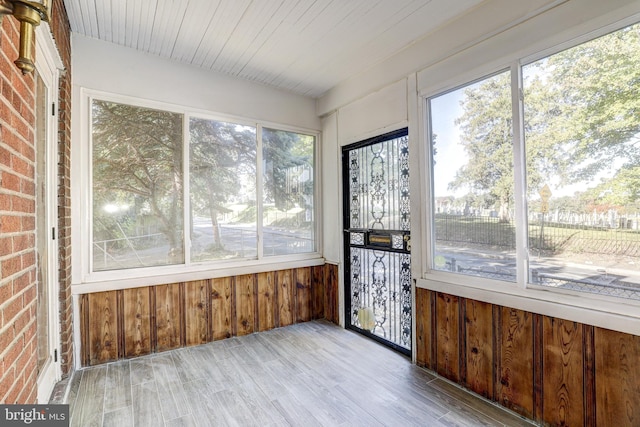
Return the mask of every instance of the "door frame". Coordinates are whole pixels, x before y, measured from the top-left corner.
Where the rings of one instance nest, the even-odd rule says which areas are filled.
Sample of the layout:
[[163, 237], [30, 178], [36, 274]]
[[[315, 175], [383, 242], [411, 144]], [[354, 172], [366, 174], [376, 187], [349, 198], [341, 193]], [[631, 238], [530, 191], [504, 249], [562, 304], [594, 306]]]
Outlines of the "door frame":
[[[410, 298], [411, 304], [410, 340], [411, 348], [408, 349], [376, 335], [368, 331], [356, 327], [351, 324], [351, 305], [352, 299], [349, 289], [351, 284], [350, 241], [350, 223], [351, 213], [349, 208], [351, 204], [349, 187], [350, 179], [348, 172], [349, 170], [349, 158], [347, 153], [353, 150], [373, 145], [377, 143], [405, 136], [408, 136], [408, 127], [405, 127], [353, 143], [345, 145], [341, 147], [341, 176], [342, 204], [343, 208], [342, 215], [342, 226], [343, 242], [342, 261], [344, 266], [343, 271], [343, 283], [342, 290], [344, 293], [344, 327], [357, 332], [394, 350], [413, 358], [414, 354], [415, 340], [414, 322], [415, 316], [414, 310], [415, 304], [413, 280], [411, 280], [411, 294]], [[411, 228], [406, 234], [410, 235]], [[408, 270], [412, 273], [412, 267]]]
[[47, 263], [47, 274], [46, 281], [48, 288], [48, 339], [49, 357], [42, 367], [42, 371], [37, 373], [37, 403], [48, 403], [50, 397], [56, 382], [61, 379], [60, 330], [59, 304], [58, 245], [57, 235], [58, 223], [58, 113], [59, 70], [64, 67], [58, 52], [48, 24], [44, 21], [36, 30], [36, 57], [35, 64], [37, 72], [44, 83], [47, 93], [47, 103], [45, 107], [47, 116], [46, 125], [46, 151], [44, 159], [36, 150], [36, 162], [45, 161], [45, 207], [46, 217], [44, 230], [36, 230], [37, 233], [47, 239], [47, 258], [43, 261]]

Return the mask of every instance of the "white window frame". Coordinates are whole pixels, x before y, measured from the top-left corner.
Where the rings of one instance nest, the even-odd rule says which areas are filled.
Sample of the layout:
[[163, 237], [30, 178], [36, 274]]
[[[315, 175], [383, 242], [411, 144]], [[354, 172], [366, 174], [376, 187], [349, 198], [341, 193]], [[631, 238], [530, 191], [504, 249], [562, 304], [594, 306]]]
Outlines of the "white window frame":
[[[262, 272], [324, 264], [322, 252], [320, 168], [318, 162], [320, 158], [321, 135], [319, 131], [261, 120], [225, 115], [177, 105], [84, 88], [80, 88], [82, 144], [77, 148], [81, 160], [77, 175], [82, 178], [76, 181], [79, 187], [73, 192], [75, 209], [71, 212], [75, 225], [72, 232], [74, 246], [82, 249], [74, 251], [74, 269], [80, 269], [74, 272], [72, 293], [77, 294], [129, 288]], [[92, 271], [92, 185], [92, 151], [91, 106], [94, 99], [146, 108], [150, 108], [183, 115], [183, 122], [187, 125], [191, 117], [235, 123], [256, 127], [257, 177], [256, 200], [259, 207], [257, 221], [259, 249], [262, 245], [261, 225], [262, 185], [262, 144], [261, 135], [263, 127], [309, 135], [315, 137], [314, 168], [314, 222], [315, 252], [263, 257], [260, 248], [257, 259], [239, 259], [190, 263], [189, 234], [184, 232], [185, 262], [181, 264], [103, 271]], [[183, 199], [184, 230], [188, 230], [191, 219], [189, 215], [189, 133], [185, 125], [183, 136], [183, 171], [185, 179]]]
[[[45, 161], [46, 177], [42, 178], [46, 181], [46, 193], [45, 198], [47, 205], [43, 208], [46, 212], [46, 230], [36, 230], [41, 236], [47, 240], [48, 249], [46, 258], [38, 261], [47, 264], [47, 276], [44, 280], [44, 284], [48, 287], [48, 301], [42, 302], [48, 305], [48, 348], [50, 355], [36, 378], [37, 386], [37, 396], [38, 403], [47, 403], [56, 382], [60, 380], [62, 375], [61, 366], [62, 358], [60, 354], [56, 359], [55, 354], [60, 353], [60, 322], [59, 311], [60, 307], [59, 296], [60, 286], [58, 274], [59, 265], [58, 256], [58, 240], [52, 237], [51, 229], [58, 230], [58, 172], [58, 95], [60, 70], [64, 70], [64, 65], [55, 44], [51, 30], [47, 22], [36, 28], [36, 69], [45, 84], [47, 95], [47, 104], [46, 108], [47, 119], [46, 140], [47, 148], [44, 158], [41, 153], [36, 154], [38, 161]], [[53, 107], [53, 111], [48, 110]]]
[[[532, 51], [520, 51], [505, 54], [502, 58], [476, 67], [449, 81], [435, 83], [431, 87], [419, 91], [420, 108], [424, 109], [423, 123], [420, 128], [420, 154], [427, 167], [425, 178], [421, 184], [424, 209], [420, 219], [421, 227], [427, 242], [420, 264], [421, 273], [416, 280], [417, 287], [473, 299], [633, 334], [640, 335], [640, 301], [570, 290], [552, 288], [528, 283], [528, 263], [525, 178], [523, 120], [523, 101], [520, 95], [522, 84], [522, 67], [532, 62], [633, 24], [640, 22], [640, 13], [597, 28], [587, 30], [580, 34], [573, 34], [561, 40], [555, 39], [551, 45]], [[433, 98], [497, 73], [508, 68], [511, 72], [515, 190], [516, 230], [516, 283], [432, 269], [435, 242], [433, 224], [431, 218], [434, 207], [432, 174], [431, 131], [429, 99]], [[472, 48], [468, 55], [475, 54]]]

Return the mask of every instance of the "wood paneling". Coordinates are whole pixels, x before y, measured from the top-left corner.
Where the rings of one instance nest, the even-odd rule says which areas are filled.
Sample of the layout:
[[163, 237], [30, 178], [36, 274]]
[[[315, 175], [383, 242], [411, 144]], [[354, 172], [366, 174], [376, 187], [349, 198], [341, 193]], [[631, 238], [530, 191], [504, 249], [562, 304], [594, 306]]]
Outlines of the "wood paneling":
[[276, 282], [278, 288], [277, 293], [279, 326], [285, 326], [293, 324], [294, 320], [295, 302], [295, 291], [293, 274], [293, 270], [281, 270], [276, 272], [277, 281]]
[[266, 272], [257, 275], [258, 295], [257, 294], [258, 302], [258, 330], [261, 331], [269, 330], [275, 328], [276, 324], [275, 319], [275, 299], [276, 301], [275, 292], [276, 288], [275, 281], [276, 272]]
[[[416, 292], [416, 361], [418, 365], [429, 368], [471, 390], [544, 425], [557, 426], [640, 426], [640, 337], [487, 303], [462, 298], [418, 288]], [[456, 319], [463, 319], [461, 326], [456, 324]], [[458, 377], [455, 372], [456, 366], [460, 369]], [[451, 360], [458, 354], [459, 360]], [[457, 341], [460, 351], [456, 353]]]
[[324, 317], [328, 320], [339, 325], [339, 293], [338, 266], [331, 264], [325, 264], [324, 269], [325, 267], [324, 308]]
[[626, 426], [640, 426], [640, 336], [636, 336], [595, 327], [596, 391], [596, 425], [621, 427]]
[[123, 315], [124, 335], [124, 357], [132, 357], [150, 353], [151, 349], [151, 324], [150, 301], [150, 287], [143, 287], [141, 288], [127, 289], [123, 291]]
[[118, 357], [117, 299], [116, 291], [109, 291], [107, 292], [101, 292], [88, 295], [88, 302], [87, 306], [88, 314], [88, 319], [89, 355], [88, 359], [90, 364], [98, 364], [116, 360]]
[[431, 330], [432, 317], [431, 302], [431, 298], [432, 292], [426, 289], [418, 288], [416, 291], [416, 303], [413, 311], [417, 314], [415, 321], [416, 323], [416, 347], [414, 350], [416, 354], [416, 361], [417, 365], [425, 368], [434, 369], [431, 356], [431, 348], [433, 344]]
[[228, 338], [232, 336], [232, 284], [235, 278], [229, 277], [224, 278], [211, 279], [211, 301], [212, 323], [212, 340], [218, 340]]
[[202, 344], [210, 341], [209, 312], [209, 280], [200, 280], [185, 283], [184, 287], [185, 303], [185, 329], [186, 345], [193, 345]]
[[312, 300], [311, 283], [312, 279], [310, 267], [295, 269], [295, 275], [296, 285], [295, 283], [296, 316], [295, 320], [297, 323], [302, 322], [306, 322], [312, 320]]
[[314, 266], [312, 269], [312, 282], [311, 287], [312, 293], [311, 297], [312, 311], [312, 319], [320, 319], [324, 317], [325, 280], [325, 266]]
[[255, 329], [255, 289], [255, 274], [236, 276], [236, 310], [237, 322], [236, 327], [237, 335], [240, 336], [247, 335], [253, 333]]
[[496, 384], [497, 399], [499, 403], [529, 418], [533, 418], [533, 393], [534, 389], [533, 378], [533, 317], [531, 313], [519, 310], [503, 307], [501, 311], [501, 340], [499, 344], [499, 384]]
[[596, 394], [595, 375], [595, 327], [590, 325], [581, 325], [583, 332], [583, 372], [584, 402], [584, 414], [585, 426], [596, 427], [596, 402], [597, 398]]
[[436, 365], [438, 373], [451, 380], [458, 382], [460, 373], [459, 368], [460, 357], [459, 354], [459, 297], [441, 293], [437, 293], [436, 314]]
[[492, 304], [471, 300], [466, 300], [465, 333], [465, 337], [466, 377], [465, 386], [471, 390], [487, 398], [493, 398], [494, 391], [493, 386], [494, 380], [493, 366], [494, 368], [493, 347], [493, 308]]
[[181, 335], [181, 315], [180, 292], [180, 284], [171, 284], [156, 286], [155, 291], [156, 332], [156, 351], [164, 351], [180, 347], [182, 342]]
[[582, 327], [577, 323], [544, 316], [543, 321], [543, 365], [544, 369], [542, 402], [543, 402], [542, 418], [552, 425], [584, 426], [584, 394], [582, 377], [583, 371], [583, 342]]
[[131, 357], [243, 335], [322, 317], [328, 312], [338, 320], [337, 266], [332, 265], [327, 268], [321, 266], [194, 281], [80, 295], [81, 361], [83, 366], [99, 364], [127, 357]]

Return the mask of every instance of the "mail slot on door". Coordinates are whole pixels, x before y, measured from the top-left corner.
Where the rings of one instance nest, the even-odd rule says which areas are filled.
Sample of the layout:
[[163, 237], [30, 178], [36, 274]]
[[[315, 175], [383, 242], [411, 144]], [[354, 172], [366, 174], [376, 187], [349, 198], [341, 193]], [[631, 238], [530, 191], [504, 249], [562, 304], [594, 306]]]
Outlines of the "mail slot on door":
[[410, 241], [408, 233], [389, 231], [369, 231], [367, 242], [369, 247], [378, 247], [395, 251], [410, 251]]
[[369, 236], [369, 245], [376, 246], [382, 246], [386, 248], [391, 248], [391, 244], [392, 240], [391, 235], [387, 233], [383, 234], [376, 232], [370, 232], [368, 238]]

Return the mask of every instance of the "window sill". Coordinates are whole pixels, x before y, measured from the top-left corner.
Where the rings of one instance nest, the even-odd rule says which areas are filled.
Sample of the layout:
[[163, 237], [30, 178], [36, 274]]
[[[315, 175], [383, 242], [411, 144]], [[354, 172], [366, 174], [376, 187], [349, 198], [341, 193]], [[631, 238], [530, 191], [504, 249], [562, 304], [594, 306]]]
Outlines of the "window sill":
[[637, 301], [598, 296], [569, 291], [565, 292], [538, 287], [520, 288], [514, 283], [486, 281], [469, 276], [461, 277], [439, 272], [433, 272], [416, 281], [416, 286], [420, 288], [527, 311], [534, 313], [595, 326], [640, 336], [640, 305]]
[[297, 259], [269, 258], [259, 260], [241, 260], [219, 264], [180, 266], [169, 266], [151, 267], [142, 269], [101, 272], [87, 275], [81, 283], [72, 284], [71, 289], [73, 295], [133, 288], [208, 279], [266, 272], [296, 268], [324, 265], [326, 260], [317, 254], [311, 254], [306, 257]]

